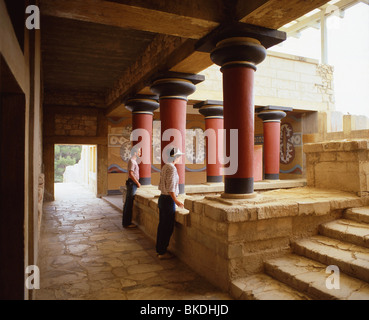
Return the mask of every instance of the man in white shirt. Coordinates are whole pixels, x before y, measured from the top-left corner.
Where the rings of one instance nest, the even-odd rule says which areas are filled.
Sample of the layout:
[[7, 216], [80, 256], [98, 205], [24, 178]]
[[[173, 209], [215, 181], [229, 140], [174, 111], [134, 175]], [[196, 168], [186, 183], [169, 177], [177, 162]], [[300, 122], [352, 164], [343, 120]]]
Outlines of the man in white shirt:
[[139, 167], [137, 163], [137, 158], [141, 156], [141, 149], [133, 147], [131, 151], [131, 157], [128, 163], [128, 175], [129, 177], [126, 182], [127, 191], [123, 211], [123, 215], [122, 224], [124, 228], [133, 228], [138, 227], [132, 223], [132, 214], [134, 197], [137, 190], [141, 185], [139, 182]]
[[174, 229], [176, 205], [181, 208], [185, 206], [177, 198], [179, 191], [179, 176], [175, 164], [179, 162], [183, 154], [177, 147], [170, 150], [169, 161], [162, 168], [160, 176], [159, 189], [161, 192], [158, 202], [159, 210], [159, 223], [157, 233], [156, 251], [159, 259], [167, 259], [172, 258], [172, 255], [166, 250], [169, 245], [169, 241]]

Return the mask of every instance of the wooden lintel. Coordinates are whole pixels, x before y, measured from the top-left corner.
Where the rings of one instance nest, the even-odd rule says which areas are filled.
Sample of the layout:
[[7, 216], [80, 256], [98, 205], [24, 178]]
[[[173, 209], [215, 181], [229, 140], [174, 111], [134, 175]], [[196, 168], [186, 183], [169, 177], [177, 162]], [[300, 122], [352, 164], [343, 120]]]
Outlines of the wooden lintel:
[[44, 113], [45, 115], [50, 114], [50, 115], [61, 114], [70, 114], [89, 115], [93, 115], [98, 116], [99, 113], [103, 113], [103, 109], [94, 108], [86, 106], [82, 106], [74, 107], [76, 106], [58, 105], [51, 105], [44, 103]]
[[45, 91], [44, 96], [44, 105], [52, 105], [71, 106], [75, 107], [79, 106], [99, 108], [105, 108], [105, 98], [104, 94], [97, 93], [91, 92], [65, 92]]
[[59, 136], [53, 135], [55, 136], [44, 136], [44, 143], [49, 144], [65, 144], [86, 145], [107, 145], [108, 141], [107, 139], [108, 139], [107, 135], [102, 137], [78, 136]]
[[43, 0], [41, 3], [41, 14], [47, 16], [51, 16], [71, 19], [114, 26], [123, 28], [132, 29], [193, 39], [199, 39], [204, 36], [219, 24], [217, 22], [161, 11], [140, 7], [107, 1], [86, 0], [82, 1], [66, 0]]
[[250, 24], [273, 29], [278, 29], [284, 25], [319, 7], [330, 1], [328, 0], [311, 0], [307, 1], [295, 0], [271, 0], [267, 1], [263, 0], [259, 0], [258, 3], [262, 5], [257, 6], [251, 11], [245, 12], [243, 17], [238, 21]]

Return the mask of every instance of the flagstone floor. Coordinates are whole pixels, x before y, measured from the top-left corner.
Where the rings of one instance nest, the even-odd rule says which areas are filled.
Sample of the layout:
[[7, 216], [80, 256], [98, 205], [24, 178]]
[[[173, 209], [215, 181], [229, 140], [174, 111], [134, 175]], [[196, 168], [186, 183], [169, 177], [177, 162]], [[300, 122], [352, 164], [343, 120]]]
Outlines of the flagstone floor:
[[96, 197], [81, 186], [74, 184], [55, 184], [56, 201], [45, 203], [42, 222], [38, 265], [40, 269], [40, 288], [36, 292], [36, 300], [65, 300], [69, 299], [88, 300], [178, 300], [186, 299], [193, 300], [199, 299], [220, 300], [226, 300], [231, 299], [228, 294], [220, 291], [197, 274], [177, 258], [169, 260], [159, 260], [156, 256], [154, 242], [138, 229], [123, 229], [121, 225], [122, 213], [105, 201]]

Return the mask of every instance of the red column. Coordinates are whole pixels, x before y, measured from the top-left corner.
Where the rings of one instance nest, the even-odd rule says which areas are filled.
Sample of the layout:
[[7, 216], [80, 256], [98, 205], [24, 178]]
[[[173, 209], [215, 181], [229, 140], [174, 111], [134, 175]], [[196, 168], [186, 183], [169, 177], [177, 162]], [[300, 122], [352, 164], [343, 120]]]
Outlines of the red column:
[[265, 107], [260, 107], [256, 109], [259, 118], [263, 119], [264, 143], [264, 163], [265, 179], [272, 180], [279, 180], [280, 158], [280, 127], [281, 119], [287, 115], [284, 111], [292, 111], [292, 108], [282, 107], [267, 106]]
[[[160, 110], [161, 128], [162, 139], [161, 140], [162, 162], [162, 167], [166, 159], [165, 148], [169, 143], [174, 147], [178, 147], [183, 152], [185, 152], [186, 122], [187, 96], [195, 92], [196, 88], [195, 84], [203, 81], [205, 76], [170, 72], [169, 72], [158, 77], [151, 86], [151, 91], [159, 95]], [[179, 191], [181, 195], [185, 192], [185, 156], [182, 156], [181, 162], [176, 165], [179, 177]], [[168, 141], [165, 139], [171, 139]]]
[[278, 180], [279, 178], [279, 173], [280, 151], [280, 122], [263, 122], [264, 138], [264, 161], [265, 179]]
[[139, 95], [131, 99], [128, 99], [126, 103], [126, 108], [132, 112], [132, 131], [138, 129], [142, 129], [140, 136], [137, 141], [133, 141], [133, 145], [140, 143], [142, 147], [142, 153], [141, 158], [139, 161], [140, 177], [139, 182], [143, 185], [151, 185], [151, 170], [152, 148], [152, 133], [153, 111], [160, 107], [157, 101], [155, 96]]
[[[254, 137], [254, 109], [253, 92], [254, 74], [257, 64], [263, 61], [266, 55], [266, 51], [259, 41], [255, 39], [243, 37], [237, 37], [221, 40], [211, 54], [212, 61], [222, 67], [223, 81], [224, 128], [226, 131], [226, 155], [233, 157], [237, 157], [238, 166], [236, 172], [232, 174], [225, 174], [225, 193], [221, 196], [226, 197], [246, 198], [255, 196], [254, 189], [253, 169]], [[231, 129], [236, 129], [238, 133], [238, 146], [237, 144], [238, 155], [234, 155], [230, 154], [230, 144], [235, 141], [231, 137]]]
[[[174, 98], [160, 99], [160, 108], [161, 130], [162, 142], [161, 140], [162, 162], [162, 167], [166, 160], [163, 151], [167, 145], [173, 142], [175, 146], [179, 148], [183, 152], [185, 152], [186, 123], [186, 113], [187, 101], [182, 99]], [[184, 193], [185, 179], [185, 156], [183, 155], [180, 163], [177, 163], [176, 166], [178, 172], [179, 178], [179, 185], [180, 193]], [[174, 136], [172, 136], [170, 141], [163, 140], [163, 134], [169, 129], [176, 129], [170, 134]]]
[[194, 108], [199, 108], [199, 112], [205, 117], [205, 129], [208, 134], [206, 138], [207, 145], [206, 154], [207, 182], [212, 183], [218, 182], [222, 182], [223, 178], [222, 165], [220, 157], [224, 157], [223, 150], [223, 133], [218, 131], [224, 129], [223, 110], [223, 101], [216, 101], [208, 100], [194, 105]]

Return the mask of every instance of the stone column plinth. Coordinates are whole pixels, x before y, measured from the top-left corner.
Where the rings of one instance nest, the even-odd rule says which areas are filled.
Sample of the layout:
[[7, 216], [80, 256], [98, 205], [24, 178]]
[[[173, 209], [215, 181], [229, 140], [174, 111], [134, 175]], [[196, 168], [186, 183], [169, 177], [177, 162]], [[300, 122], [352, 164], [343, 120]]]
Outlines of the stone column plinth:
[[[161, 75], [152, 82], [151, 91], [159, 95], [161, 128], [161, 140], [162, 166], [163, 166], [168, 155], [168, 148], [165, 147], [169, 144], [179, 148], [183, 152], [185, 152], [186, 122], [187, 98], [190, 94], [194, 93], [196, 89], [196, 84], [204, 80], [204, 76], [180, 73], [168, 72], [168, 73]], [[182, 156], [181, 162], [176, 165], [179, 177], [179, 186], [180, 194], [184, 194], [185, 178], [185, 156]]]
[[264, 148], [264, 164], [265, 180], [279, 180], [280, 160], [280, 150], [281, 146], [280, 141], [280, 127], [281, 121], [286, 115], [286, 111], [292, 111], [292, 108], [287, 107], [270, 106], [260, 107], [255, 110], [259, 118], [263, 120]]
[[238, 166], [237, 171], [233, 174], [225, 174], [225, 190], [224, 197], [251, 197], [255, 196], [254, 190], [253, 165], [254, 141], [254, 102], [253, 98], [254, 74], [256, 70], [256, 65], [263, 61], [266, 56], [266, 50], [259, 40], [247, 37], [235, 37], [231, 38], [227, 38], [218, 42], [215, 49], [211, 53], [211, 58], [213, 62], [220, 66], [223, 74], [224, 122], [224, 128], [226, 131], [226, 154], [230, 154], [230, 147], [231, 143], [235, 143], [235, 139], [231, 135], [231, 129], [236, 129], [238, 134], [237, 154], [232, 156], [237, 157]]
[[212, 183], [223, 182], [222, 163], [220, 159], [224, 157], [223, 150], [223, 131], [219, 131], [224, 129], [223, 108], [223, 102], [221, 101], [208, 100], [194, 105], [194, 108], [198, 108], [200, 113], [205, 117], [205, 128], [207, 133], [206, 140], [207, 149], [206, 154], [207, 182]]
[[133, 141], [133, 145], [141, 143], [142, 147], [142, 151], [141, 162], [139, 163], [140, 173], [140, 177], [139, 181], [141, 185], [151, 185], [151, 171], [152, 149], [152, 140], [153, 118], [153, 112], [160, 107], [156, 96], [142, 95], [138, 95], [134, 97], [127, 100], [125, 104], [127, 109], [132, 112], [132, 131], [138, 129], [142, 129], [138, 141]]

